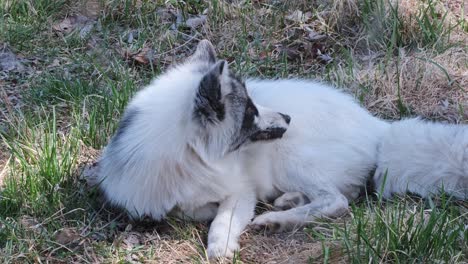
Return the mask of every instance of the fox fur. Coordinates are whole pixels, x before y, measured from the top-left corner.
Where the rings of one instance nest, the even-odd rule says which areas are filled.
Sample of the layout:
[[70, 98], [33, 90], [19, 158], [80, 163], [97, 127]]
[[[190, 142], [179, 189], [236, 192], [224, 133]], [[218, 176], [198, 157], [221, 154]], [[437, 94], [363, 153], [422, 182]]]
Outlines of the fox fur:
[[[466, 195], [468, 172], [468, 131], [467, 127], [430, 124], [417, 120], [409, 120], [391, 123], [375, 117], [359, 105], [351, 96], [320, 82], [294, 79], [281, 80], [241, 79], [231, 72], [226, 61], [218, 60], [211, 42], [204, 40], [199, 43], [194, 55], [185, 62], [166, 71], [135, 96], [129, 104], [117, 130], [99, 161], [99, 175], [100, 187], [110, 202], [126, 209], [131, 216], [136, 218], [146, 216], [159, 220], [170, 214], [201, 221], [212, 220], [208, 236], [208, 253], [209, 257], [232, 256], [239, 247], [238, 238], [249, 224], [257, 227], [301, 225], [323, 216], [332, 217], [347, 211], [349, 202], [357, 197], [368, 179], [375, 170], [374, 180], [380, 185], [385, 178], [388, 184], [382, 189], [385, 196], [409, 190], [425, 196], [443, 185], [446, 189], [455, 191], [458, 196]], [[279, 211], [268, 212], [254, 218], [254, 208], [258, 200], [274, 202]]]

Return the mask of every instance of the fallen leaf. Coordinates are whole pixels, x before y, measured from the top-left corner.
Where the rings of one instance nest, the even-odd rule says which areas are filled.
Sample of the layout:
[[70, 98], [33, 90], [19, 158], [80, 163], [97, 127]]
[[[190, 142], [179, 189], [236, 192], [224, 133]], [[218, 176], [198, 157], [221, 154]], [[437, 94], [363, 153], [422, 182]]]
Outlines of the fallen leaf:
[[175, 59], [174, 56], [170, 55], [167, 55], [163, 57], [162, 62], [168, 65], [175, 63]]
[[290, 45], [281, 45], [283, 44], [276, 45], [274, 52], [275, 53], [281, 58], [285, 56], [287, 60], [294, 61], [299, 59], [304, 56], [304, 51], [301, 45], [297, 43]]
[[84, 39], [85, 38], [90, 34], [92, 29], [93, 29], [94, 25], [93, 23], [88, 23], [83, 27], [81, 28], [80, 33], [80, 38]]
[[285, 16], [285, 19], [294, 22], [299, 23], [303, 23], [310, 19], [312, 17], [312, 13], [310, 12], [303, 13], [303, 12], [299, 10], [296, 10], [289, 14], [290, 15]]
[[204, 24], [207, 20], [207, 16], [205, 15], [200, 15], [200, 16], [189, 18], [185, 23], [187, 26], [193, 29], [197, 29], [195, 28], [199, 27]]
[[79, 233], [74, 229], [68, 228], [64, 228], [55, 233], [54, 240], [60, 244], [65, 245], [69, 244], [73, 242], [79, 242], [78, 240], [80, 237]]
[[34, 232], [41, 233], [47, 232], [43, 226], [37, 219], [27, 215], [23, 215], [25, 216], [22, 216], [19, 222], [20, 222], [21, 226], [25, 228]]
[[446, 99], [445, 99], [440, 102], [443, 110], [448, 110], [450, 104], [448, 100]]
[[319, 49], [317, 52], [318, 57], [317, 55], [317, 57], [320, 61], [326, 64], [327, 64], [334, 60], [333, 59], [329, 54], [322, 54]]
[[128, 232], [132, 230], [133, 229], [133, 225], [132, 224], [128, 224], [127, 226], [126, 224], [125, 231], [126, 232]]
[[21, 216], [20, 223], [21, 225], [26, 228], [35, 228], [41, 224], [34, 218], [30, 216], [26, 215], [25, 214], [22, 218]]
[[137, 54], [133, 56], [133, 60], [142, 64], [147, 64], [150, 62], [150, 58], [152, 51], [150, 48], [146, 47], [142, 48]]
[[319, 33], [312, 30], [308, 32], [307, 39], [311, 41], [320, 41], [326, 38], [328, 36]]
[[54, 59], [52, 63], [51, 64], [47, 66], [47, 68], [51, 68], [55, 67], [60, 66], [60, 61], [58, 59]]
[[139, 245], [140, 245], [140, 241], [139, 234], [134, 232], [130, 232], [127, 237], [123, 240], [123, 242], [127, 250], [130, 250]]
[[89, 187], [90, 186], [91, 187], [96, 185], [99, 183], [98, 174], [98, 162], [95, 162], [95, 163], [88, 165], [85, 166], [81, 174], [81, 176], [80, 178], [85, 180]]
[[5, 46], [0, 50], [0, 71], [6, 71], [6, 72], [15, 70], [18, 71], [22, 71], [25, 69], [21, 62], [18, 59], [16, 55], [12, 52]]
[[52, 28], [57, 31], [65, 33], [69, 33], [78, 27], [84, 27], [84, 25], [90, 20], [86, 17], [81, 15], [74, 15], [66, 18], [59, 23], [54, 25], [53, 26]]
[[128, 60], [134, 61], [140, 64], [148, 64], [152, 61], [154, 54], [153, 50], [149, 47], [146, 46], [136, 52], [132, 53], [127, 50], [123, 52], [123, 55], [127, 61]]
[[53, 30], [63, 33], [68, 34], [75, 30], [80, 30], [79, 34], [81, 38], [83, 38], [87, 37], [93, 28], [96, 23], [95, 21], [85, 16], [81, 15], [74, 15], [66, 18], [59, 23], [56, 24], [52, 26]]
[[156, 12], [157, 16], [160, 21], [161, 22], [165, 24], [168, 23], [172, 23], [175, 18], [177, 18], [177, 11], [176, 13], [173, 9], [163, 8], [159, 8]]
[[126, 42], [130, 44], [133, 43], [134, 40], [139, 38], [140, 34], [140, 31], [138, 30], [131, 30], [122, 37], [127, 39]]

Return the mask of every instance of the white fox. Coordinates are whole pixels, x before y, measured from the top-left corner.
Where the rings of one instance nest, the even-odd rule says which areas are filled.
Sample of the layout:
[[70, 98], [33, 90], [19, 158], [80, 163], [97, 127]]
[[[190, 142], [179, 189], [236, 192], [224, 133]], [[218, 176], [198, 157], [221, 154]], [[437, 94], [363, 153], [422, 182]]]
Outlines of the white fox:
[[[208, 238], [208, 253], [210, 257], [226, 256], [230, 258], [239, 247], [238, 238], [247, 225], [285, 227], [304, 224], [322, 216], [335, 216], [347, 211], [349, 201], [355, 199], [376, 167], [375, 181], [380, 184], [383, 171], [388, 171], [390, 185], [383, 190], [385, 194], [406, 191], [402, 183], [412, 179], [424, 180], [420, 194], [425, 195], [434, 188], [423, 185], [429, 183], [456, 189], [457, 194], [466, 194], [468, 145], [468, 129], [453, 126], [445, 132], [426, 133], [434, 127], [410, 120], [391, 124], [373, 116], [360, 106], [348, 95], [321, 83], [302, 80], [241, 80], [229, 70], [227, 62], [217, 59], [212, 44], [205, 40], [200, 42], [194, 55], [184, 63], [169, 69], [136, 95], [129, 104], [115, 135], [105, 150], [99, 162], [98, 173], [101, 188], [110, 202], [126, 209], [132, 217], [149, 216], [157, 220], [164, 218], [169, 212], [197, 220], [212, 220]], [[257, 200], [275, 200], [275, 206], [287, 210], [264, 213], [251, 222]], [[411, 149], [408, 145], [416, 136], [422, 143]], [[409, 190], [418, 193], [418, 185], [409, 184]], [[400, 141], [393, 141], [394, 135], [405, 138]], [[434, 154], [422, 153], [436, 149], [440, 152]], [[432, 182], [426, 181], [425, 177], [438, 178]], [[405, 135], [406, 130], [419, 130]], [[436, 165], [438, 170], [429, 169]], [[440, 163], [433, 163], [439, 157]]]

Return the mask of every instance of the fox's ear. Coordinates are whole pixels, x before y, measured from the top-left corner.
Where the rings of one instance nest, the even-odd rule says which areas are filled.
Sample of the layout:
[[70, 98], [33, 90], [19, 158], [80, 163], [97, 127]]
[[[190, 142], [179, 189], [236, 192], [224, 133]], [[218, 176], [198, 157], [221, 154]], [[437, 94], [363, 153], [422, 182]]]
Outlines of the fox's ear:
[[209, 41], [205, 39], [200, 41], [198, 45], [196, 50], [191, 59], [194, 60], [208, 62], [214, 64], [216, 61], [216, 53], [214, 48], [210, 41]]
[[202, 124], [211, 123], [217, 123], [223, 120], [225, 115], [225, 107], [222, 101], [223, 93], [223, 84], [226, 83], [225, 79], [228, 75], [228, 67], [226, 61], [222, 60], [215, 64], [206, 75], [202, 78], [196, 95], [195, 102], [194, 116], [202, 122]]

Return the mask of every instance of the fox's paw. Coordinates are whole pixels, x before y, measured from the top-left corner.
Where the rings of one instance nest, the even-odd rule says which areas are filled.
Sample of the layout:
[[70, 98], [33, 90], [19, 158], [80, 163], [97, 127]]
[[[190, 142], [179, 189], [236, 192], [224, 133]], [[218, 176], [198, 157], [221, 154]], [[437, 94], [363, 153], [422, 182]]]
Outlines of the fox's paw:
[[209, 258], [220, 258], [224, 257], [229, 258], [233, 258], [236, 251], [240, 249], [239, 243], [235, 242], [230, 242], [226, 243], [225, 241], [213, 241], [208, 244], [207, 252]]
[[259, 231], [260, 230], [266, 230], [267, 233], [272, 233], [281, 232], [287, 229], [287, 224], [284, 220], [282, 216], [282, 212], [269, 212], [267, 213], [266, 213], [256, 217], [252, 222], [250, 226], [255, 230]]

